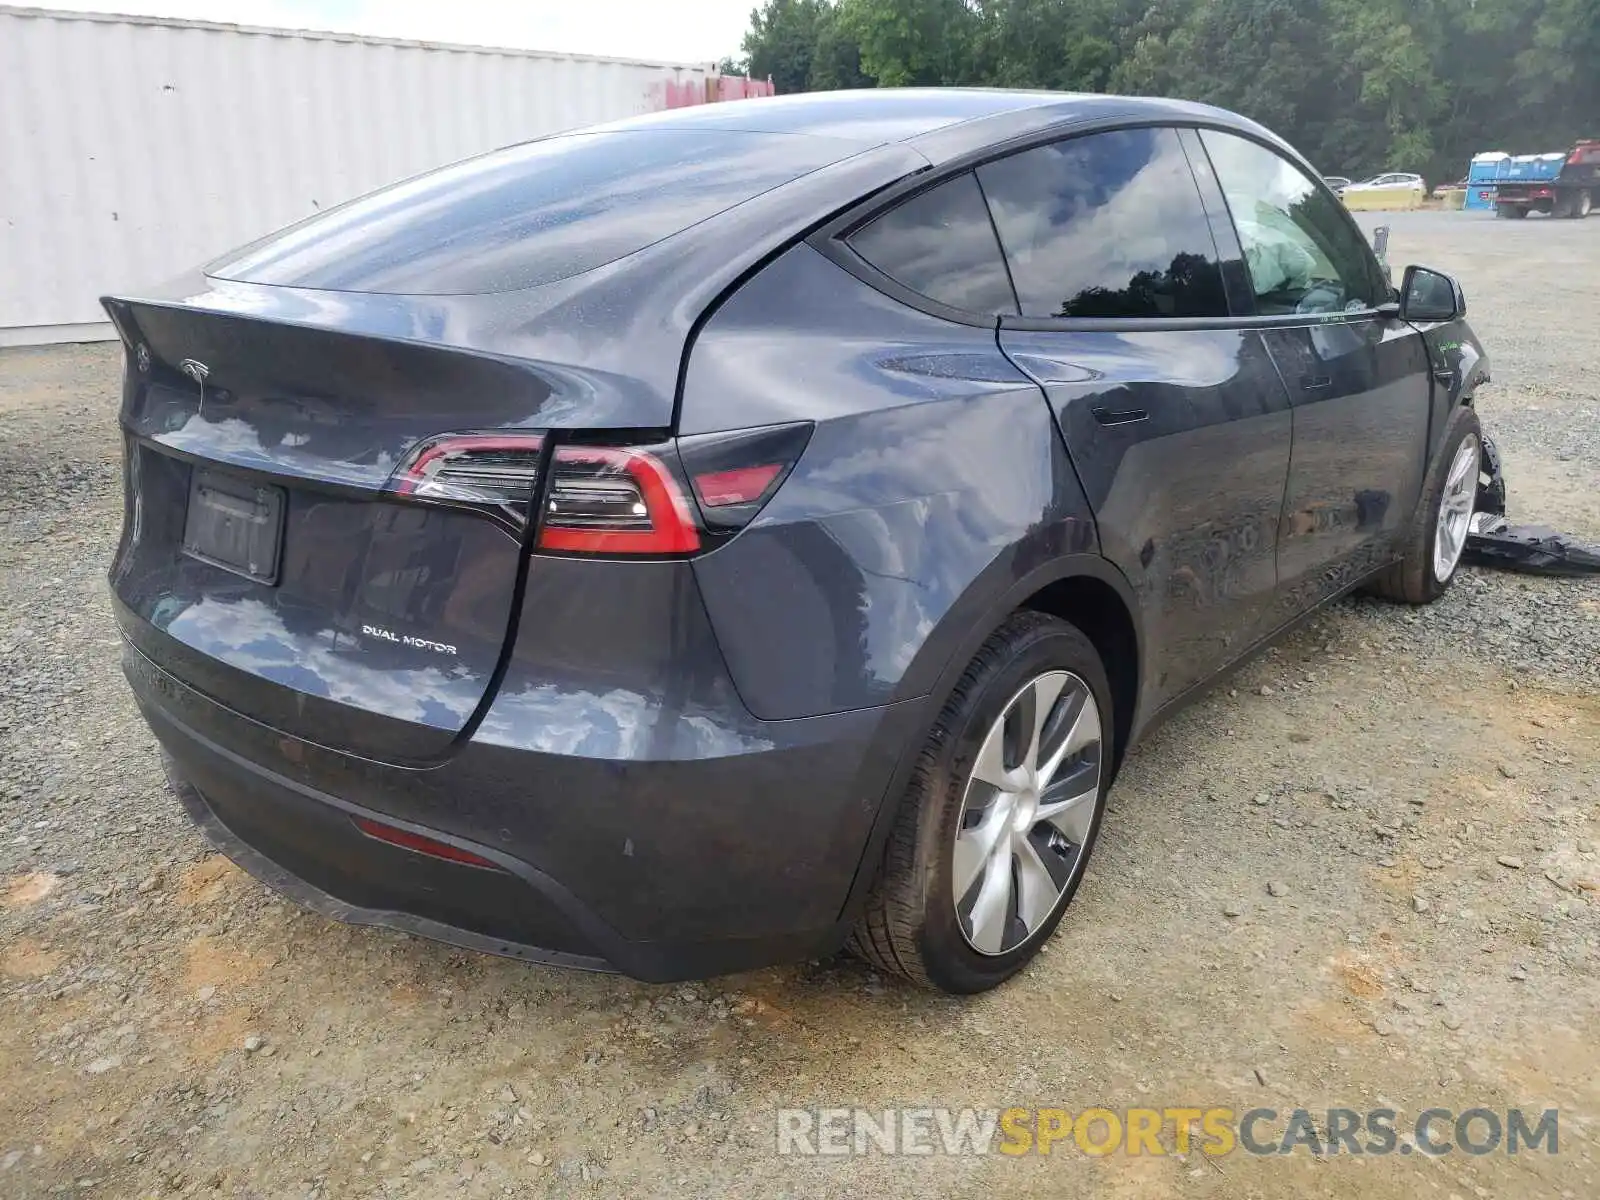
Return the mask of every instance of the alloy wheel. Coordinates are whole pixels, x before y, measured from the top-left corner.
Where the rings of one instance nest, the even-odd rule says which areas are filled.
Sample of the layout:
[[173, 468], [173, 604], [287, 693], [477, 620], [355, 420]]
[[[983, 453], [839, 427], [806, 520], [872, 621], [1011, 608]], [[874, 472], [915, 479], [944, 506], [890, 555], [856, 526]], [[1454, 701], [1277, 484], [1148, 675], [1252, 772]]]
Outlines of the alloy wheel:
[[1480, 446], [1477, 436], [1469, 435], [1460, 445], [1449, 469], [1441, 496], [1433, 548], [1433, 567], [1435, 578], [1440, 584], [1448, 581], [1459, 563], [1468, 534], [1479, 482]]
[[966, 787], [953, 852], [952, 890], [960, 928], [968, 944], [981, 955], [1000, 955], [1017, 948], [1049, 920], [1080, 869], [1097, 807], [1102, 771], [1102, 728], [1099, 708], [1085, 680], [1068, 671], [1050, 671], [1033, 678], [1011, 698], [980, 744]]

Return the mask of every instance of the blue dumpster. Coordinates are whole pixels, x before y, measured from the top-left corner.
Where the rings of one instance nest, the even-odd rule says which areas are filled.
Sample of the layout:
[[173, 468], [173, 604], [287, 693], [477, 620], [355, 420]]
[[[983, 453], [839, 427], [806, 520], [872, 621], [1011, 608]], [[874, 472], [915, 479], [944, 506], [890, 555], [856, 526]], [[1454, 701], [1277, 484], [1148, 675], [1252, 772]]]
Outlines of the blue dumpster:
[[1501, 179], [1519, 182], [1539, 182], [1555, 180], [1560, 174], [1567, 156], [1565, 152], [1553, 152], [1537, 155], [1518, 155], [1511, 159]]
[[1492, 183], [1497, 179], [1501, 164], [1507, 162], [1511, 156], [1505, 152], [1495, 151], [1475, 154], [1471, 161], [1467, 178], [1469, 183]]

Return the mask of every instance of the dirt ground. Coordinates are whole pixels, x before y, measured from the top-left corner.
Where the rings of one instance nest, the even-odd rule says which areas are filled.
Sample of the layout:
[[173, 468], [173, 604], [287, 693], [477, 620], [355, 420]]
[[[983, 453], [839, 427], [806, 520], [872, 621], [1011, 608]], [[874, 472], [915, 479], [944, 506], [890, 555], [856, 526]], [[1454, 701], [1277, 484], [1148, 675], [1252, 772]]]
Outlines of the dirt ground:
[[[121, 517], [115, 414], [117, 356], [105, 346], [0, 352], [0, 1197], [862, 1196], [871, 1197], [1596, 1197], [1600, 1183], [1600, 585], [1468, 572], [1441, 603], [1420, 613], [1356, 599], [1339, 604], [1133, 752], [1113, 793], [1107, 827], [1079, 898], [1039, 963], [997, 993], [962, 1001], [915, 992], [844, 958], [669, 988], [496, 960], [381, 931], [341, 927], [282, 902], [204, 846], [161, 783], [155, 749], [122, 684], [103, 578]], [[1600, 222], [1497, 222], [1467, 213], [1393, 216], [1393, 261], [1434, 264], [1461, 276], [1496, 378], [1479, 405], [1505, 452], [1513, 513], [1600, 539]], [[1559, 1152], [1371, 1156], [1087, 1155], [1066, 1144], [1050, 1156], [800, 1157], [777, 1154], [778, 1107], [1006, 1106], [1399, 1109], [1401, 1132], [1423, 1108], [1559, 1109]]]

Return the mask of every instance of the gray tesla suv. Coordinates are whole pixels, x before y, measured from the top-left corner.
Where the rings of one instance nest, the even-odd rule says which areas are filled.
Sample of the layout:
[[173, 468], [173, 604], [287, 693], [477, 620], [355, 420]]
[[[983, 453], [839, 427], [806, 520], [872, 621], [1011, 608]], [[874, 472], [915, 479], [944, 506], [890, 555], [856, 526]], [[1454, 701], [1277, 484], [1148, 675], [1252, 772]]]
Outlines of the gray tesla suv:
[[955, 993], [991, 988], [1022, 967], [1052, 932], [1080, 883], [1121, 756], [1151, 725], [1317, 606], [1361, 585], [1410, 604], [1430, 601], [1452, 582], [1479, 482], [1480, 436], [1471, 401], [1488, 368], [1451, 278], [1412, 267], [1398, 291], [1315, 169], [1262, 127], [1217, 109], [1153, 99], [937, 89], [797, 96], [676, 111], [517, 145], [401, 183], [273, 235], [163, 289], [105, 299], [125, 347], [126, 524], [111, 575], [128, 679], [165, 753], [174, 791], [209, 837], [251, 873], [320, 911], [500, 954], [672, 980], [850, 948], [883, 968]]

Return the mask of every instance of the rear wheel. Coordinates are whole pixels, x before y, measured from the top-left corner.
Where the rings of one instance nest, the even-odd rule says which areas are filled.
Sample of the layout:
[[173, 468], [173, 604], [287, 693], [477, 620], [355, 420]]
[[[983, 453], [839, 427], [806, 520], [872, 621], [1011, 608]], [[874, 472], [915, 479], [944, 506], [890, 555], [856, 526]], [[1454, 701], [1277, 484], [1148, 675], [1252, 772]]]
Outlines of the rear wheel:
[[1113, 720], [1107, 675], [1092, 644], [1077, 628], [1056, 618], [1025, 611], [1010, 618], [980, 649], [939, 716], [920, 754], [891, 834], [883, 869], [849, 944], [854, 953], [884, 970], [951, 993], [973, 993], [996, 986], [1020, 970], [1048, 939], [1075, 893], [1094, 844], [1110, 780]]
[[1496, 206], [1496, 216], [1505, 219], [1519, 219], [1526, 218], [1528, 214], [1528, 208], [1520, 205], [1500, 204]]
[[1464, 550], [1479, 487], [1482, 458], [1482, 433], [1475, 410], [1462, 405], [1452, 412], [1440, 450], [1433, 463], [1402, 548], [1403, 557], [1371, 581], [1368, 590], [1387, 599], [1415, 605], [1429, 604], [1443, 594], [1453, 581]]
[[1591, 191], [1587, 189], [1580, 189], [1574, 199], [1573, 203], [1572, 216], [1579, 219], [1586, 218], [1592, 210], [1593, 199]]

